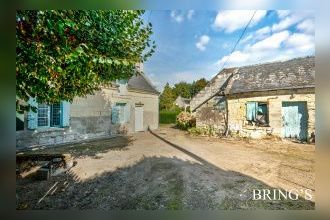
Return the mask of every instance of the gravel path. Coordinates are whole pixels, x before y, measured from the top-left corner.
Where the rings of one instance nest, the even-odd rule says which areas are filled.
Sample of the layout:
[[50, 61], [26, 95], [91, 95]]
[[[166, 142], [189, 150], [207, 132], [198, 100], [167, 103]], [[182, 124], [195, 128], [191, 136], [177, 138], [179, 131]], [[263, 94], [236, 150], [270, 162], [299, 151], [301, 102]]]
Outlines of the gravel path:
[[96, 147], [93, 154], [89, 151], [88, 155], [78, 154], [77, 165], [68, 172], [52, 178], [48, 181], [36, 181], [31, 178], [17, 180], [18, 209], [98, 209], [102, 210], [123, 209], [314, 209], [314, 203], [303, 199], [295, 201], [288, 200], [280, 201], [252, 201], [252, 190], [266, 188], [279, 187], [285, 189], [297, 188], [302, 189], [314, 189], [315, 176], [314, 165], [314, 145], [295, 144], [290, 142], [258, 141], [250, 141], [227, 139], [192, 138], [188, 136], [184, 132], [165, 126], [154, 132], [171, 143], [165, 142], [148, 132], [134, 134], [123, 148], [118, 147], [119, 139], [110, 139], [99, 142], [93, 146], [109, 146], [108, 150], [102, 147], [102, 151], [98, 151]]

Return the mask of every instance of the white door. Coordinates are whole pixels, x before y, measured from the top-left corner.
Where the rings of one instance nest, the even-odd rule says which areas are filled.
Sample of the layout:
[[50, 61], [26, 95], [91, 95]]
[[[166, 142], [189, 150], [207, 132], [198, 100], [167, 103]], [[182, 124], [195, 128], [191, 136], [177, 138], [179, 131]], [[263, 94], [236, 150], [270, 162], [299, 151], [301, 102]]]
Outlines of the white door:
[[136, 132], [141, 131], [145, 130], [143, 128], [143, 107], [135, 107], [135, 130]]

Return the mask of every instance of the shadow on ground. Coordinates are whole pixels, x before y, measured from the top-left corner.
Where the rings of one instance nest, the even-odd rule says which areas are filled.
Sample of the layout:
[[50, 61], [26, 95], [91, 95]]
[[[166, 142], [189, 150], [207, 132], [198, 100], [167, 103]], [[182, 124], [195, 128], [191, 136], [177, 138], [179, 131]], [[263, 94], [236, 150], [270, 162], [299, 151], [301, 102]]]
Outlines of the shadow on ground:
[[70, 154], [73, 158], [78, 157], [84, 157], [88, 156], [93, 157], [97, 157], [97, 154], [105, 153], [111, 150], [127, 150], [132, 143], [134, 137], [128, 136], [120, 136], [116, 137], [89, 141], [71, 144], [68, 144], [56, 146], [49, 146], [36, 150], [23, 152], [23, 154], [27, 155], [50, 154]]
[[52, 178], [48, 181], [37, 181], [18, 180], [16, 190], [18, 198], [17, 209], [76, 209], [80, 210], [87, 209], [107, 210], [120, 209], [126, 210], [131, 209], [135, 210], [144, 209], [150, 210], [161, 209], [179, 210], [184, 209], [295, 209], [314, 209], [314, 203], [300, 198], [295, 201], [291, 200], [273, 201], [252, 201], [252, 189], [271, 189], [273, 188], [255, 179], [237, 172], [223, 170], [195, 158], [197, 162], [186, 161], [175, 157], [144, 157], [134, 165], [118, 169], [113, 172], [107, 172], [84, 181], [80, 181], [74, 174], [69, 172]]

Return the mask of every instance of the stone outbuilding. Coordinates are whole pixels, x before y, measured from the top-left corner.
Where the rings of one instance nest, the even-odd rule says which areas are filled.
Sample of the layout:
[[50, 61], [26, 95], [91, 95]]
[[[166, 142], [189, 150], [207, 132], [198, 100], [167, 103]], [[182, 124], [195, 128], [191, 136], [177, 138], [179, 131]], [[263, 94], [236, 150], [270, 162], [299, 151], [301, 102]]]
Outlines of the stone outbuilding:
[[196, 115], [196, 127], [211, 127], [216, 130], [219, 135], [229, 134], [227, 133], [238, 135], [243, 137], [260, 138], [270, 135], [286, 138], [294, 138], [302, 141], [315, 142], [315, 57], [304, 57], [281, 62], [266, 63], [262, 64], [225, 69], [215, 76], [205, 88], [192, 99], [191, 104], [191, 109]]
[[184, 98], [179, 95], [175, 101], [174, 104], [180, 108], [185, 110], [190, 107], [190, 99], [188, 98]]
[[75, 98], [72, 103], [66, 102], [55, 103], [50, 105], [48, 104], [36, 103], [31, 99], [29, 103], [39, 108], [36, 113], [31, 111], [23, 115], [17, 115], [16, 120], [22, 126], [17, 126], [16, 137], [16, 144], [17, 148], [21, 148], [44, 145], [53, 145], [65, 143], [77, 142], [88, 139], [92, 139], [115, 136], [116, 135], [144, 131], [148, 129], [157, 129], [159, 121], [159, 93], [145, 75], [141, 74], [130, 78], [129, 80], [121, 80], [102, 87], [100, 91], [96, 91], [93, 95]]

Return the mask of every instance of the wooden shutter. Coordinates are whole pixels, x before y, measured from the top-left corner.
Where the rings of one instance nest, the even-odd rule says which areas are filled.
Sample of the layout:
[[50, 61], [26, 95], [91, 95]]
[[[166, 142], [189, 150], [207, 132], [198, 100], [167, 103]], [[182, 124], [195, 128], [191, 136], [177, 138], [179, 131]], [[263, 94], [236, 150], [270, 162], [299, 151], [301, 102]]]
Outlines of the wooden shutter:
[[258, 103], [256, 102], [247, 102], [246, 105], [246, 119], [249, 121], [254, 121], [256, 120], [256, 116], [258, 105]]
[[112, 108], [111, 114], [111, 118], [112, 124], [118, 124], [120, 122], [119, 119], [120, 106], [118, 106], [114, 105]]
[[127, 123], [130, 121], [130, 107], [129, 103], [126, 103], [125, 107], [124, 108], [124, 113], [125, 117], [123, 118], [125, 118], [124, 122]]
[[[27, 115], [28, 125], [28, 129], [35, 129], [37, 128], [38, 120], [38, 116], [37, 112], [38, 111], [34, 112], [30, 109]], [[28, 102], [28, 104], [34, 107], [38, 107], [38, 105], [35, 98], [30, 98]]]
[[60, 123], [61, 127], [68, 127], [70, 124], [70, 102], [65, 101], [61, 101], [61, 115], [60, 119], [61, 117]]

